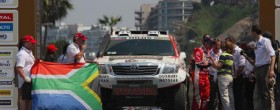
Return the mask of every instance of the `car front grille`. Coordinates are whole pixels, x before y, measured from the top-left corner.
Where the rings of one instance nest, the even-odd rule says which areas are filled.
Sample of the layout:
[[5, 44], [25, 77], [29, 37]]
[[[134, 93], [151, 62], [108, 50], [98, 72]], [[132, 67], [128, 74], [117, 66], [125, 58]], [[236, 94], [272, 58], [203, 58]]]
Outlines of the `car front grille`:
[[117, 83], [119, 85], [152, 85], [153, 83], [153, 81], [151, 80], [118, 80]]
[[157, 74], [158, 72], [158, 65], [140, 65], [136, 67], [133, 68], [133, 66], [136, 66], [134, 65], [132, 66], [112, 66], [113, 72], [118, 75], [150, 75]]

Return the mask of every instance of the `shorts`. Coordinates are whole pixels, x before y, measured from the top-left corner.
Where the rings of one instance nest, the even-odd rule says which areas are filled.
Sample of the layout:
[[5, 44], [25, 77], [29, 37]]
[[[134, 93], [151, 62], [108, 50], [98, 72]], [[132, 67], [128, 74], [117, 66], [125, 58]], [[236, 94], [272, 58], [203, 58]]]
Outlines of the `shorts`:
[[32, 83], [30, 83], [24, 82], [21, 88], [22, 99], [25, 100], [31, 100], [32, 99], [31, 94], [32, 87]]

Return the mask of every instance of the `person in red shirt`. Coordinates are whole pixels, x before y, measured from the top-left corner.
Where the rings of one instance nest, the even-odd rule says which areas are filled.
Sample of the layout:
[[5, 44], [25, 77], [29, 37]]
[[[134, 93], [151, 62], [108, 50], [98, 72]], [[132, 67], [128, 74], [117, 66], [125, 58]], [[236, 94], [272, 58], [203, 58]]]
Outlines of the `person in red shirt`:
[[207, 104], [209, 100], [210, 92], [210, 84], [208, 76], [209, 73], [208, 68], [210, 66], [209, 59], [206, 57], [210, 57], [210, 52], [212, 48], [212, 42], [213, 42], [210, 37], [207, 36], [210, 36], [206, 34], [203, 38], [203, 44], [201, 47], [197, 48], [195, 48], [193, 53], [193, 57], [190, 64], [190, 74], [191, 76], [189, 80], [193, 83], [194, 96], [193, 97], [193, 105], [192, 103], [193, 110], [207, 110]]

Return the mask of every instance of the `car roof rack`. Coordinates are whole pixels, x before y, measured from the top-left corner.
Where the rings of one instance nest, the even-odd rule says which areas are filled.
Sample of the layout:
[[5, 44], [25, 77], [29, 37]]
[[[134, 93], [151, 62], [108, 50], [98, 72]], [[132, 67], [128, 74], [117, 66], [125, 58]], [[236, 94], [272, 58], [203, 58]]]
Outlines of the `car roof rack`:
[[144, 35], [154, 37], [158, 37], [167, 36], [169, 34], [168, 31], [114, 31], [111, 36], [114, 37], [128, 37], [132, 36], [136, 37], [133, 35]]

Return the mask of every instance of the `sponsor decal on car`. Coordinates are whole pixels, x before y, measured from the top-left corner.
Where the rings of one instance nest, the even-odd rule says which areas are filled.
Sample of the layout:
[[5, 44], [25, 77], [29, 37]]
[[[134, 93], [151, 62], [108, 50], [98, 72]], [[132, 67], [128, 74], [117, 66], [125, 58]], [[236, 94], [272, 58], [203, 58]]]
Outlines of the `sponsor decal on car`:
[[99, 77], [99, 81], [102, 82], [109, 82], [109, 78], [108, 80], [109, 76], [110, 75], [104, 75], [100, 74]]
[[178, 76], [179, 75], [159, 75], [159, 82], [178, 82], [178, 78], [177, 80]]
[[161, 79], [166, 78], [177, 78], [179, 76], [177, 75], [159, 75], [160, 80]]
[[154, 39], [154, 37], [126, 37], [126, 39]]
[[178, 79], [159, 79], [159, 82], [178, 82]]

